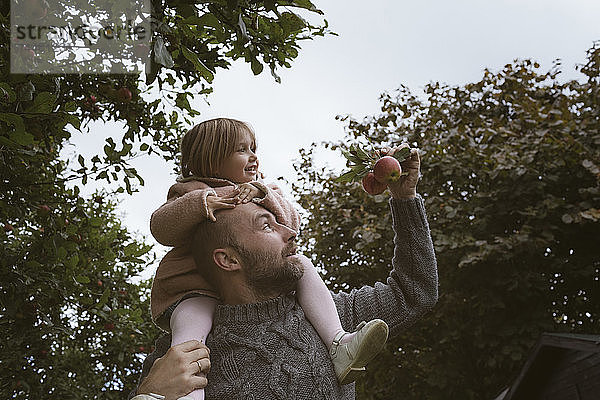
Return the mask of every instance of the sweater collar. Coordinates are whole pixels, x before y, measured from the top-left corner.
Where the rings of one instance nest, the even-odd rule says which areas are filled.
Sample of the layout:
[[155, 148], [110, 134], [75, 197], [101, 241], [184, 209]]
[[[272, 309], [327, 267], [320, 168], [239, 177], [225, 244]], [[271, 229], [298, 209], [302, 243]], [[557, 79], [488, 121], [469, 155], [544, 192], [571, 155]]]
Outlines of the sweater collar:
[[193, 176], [185, 177], [180, 175], [175, 179], [179, 183], [183, 183], [191, 181], [199, 181], [205, 183], [211, 187], [231, 186], [235, 186], [235, 183], [225, 179], [210, 177], [200, 177], [192, 175]]
[[296, 302], [295, 297], [293, 293], [289, 293], [263, 302], [246, 304], [234, 305], [221, 304], [216, 307], [214, 318], [214, 325], [220, 324], [241, 323], [251, 322], [255, 324], [278, 319], [287, 314], [294, 306]]

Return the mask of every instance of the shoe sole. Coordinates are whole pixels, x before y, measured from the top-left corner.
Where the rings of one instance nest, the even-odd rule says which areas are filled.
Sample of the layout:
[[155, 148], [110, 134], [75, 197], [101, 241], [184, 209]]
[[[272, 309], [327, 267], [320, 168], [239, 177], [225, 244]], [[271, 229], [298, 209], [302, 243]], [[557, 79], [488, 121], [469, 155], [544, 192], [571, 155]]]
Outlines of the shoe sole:
[[364, 374], [366, 370], [365, 365], [375, 357], [379, 353], [386, 343], [388, 336], [388, 326], [382, 321], [381, 321], [368, 330], [363, 340], [364, 345], [359, 350], [355, 356], [352, 363], [341, 375], [339, 380], [342, 385], [350, 383], [354, 381], [360, 376]]

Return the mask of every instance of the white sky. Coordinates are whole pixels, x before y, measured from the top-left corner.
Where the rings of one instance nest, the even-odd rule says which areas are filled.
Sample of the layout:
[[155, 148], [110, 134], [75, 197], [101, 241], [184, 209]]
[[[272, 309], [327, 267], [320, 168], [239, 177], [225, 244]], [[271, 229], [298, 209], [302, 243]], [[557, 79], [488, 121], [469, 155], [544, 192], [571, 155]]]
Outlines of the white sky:
[[[452, 85], [479, 80], [485, 67], [497, 71], [516, 58], [530, 58], [538, 61], [546, 71], [558, 57], [562, 60], [564, 79], [580, 78], [574, 71], [575, 64], [585, 62], [585, 53], [600, 36], [600, 2], [595, 0], [442, 0], [398, 1], [314, 0], [316, 6], [323, 10], [332, 30], [340, 35], [303, 42], [299, 56], [290, 69], [279, 71], [283, 83], [275, 83], [267, 68], [260, 76], [254, 77], [248, 64], [235, 63], [230, 70], [218, 70], [214, 83], [214, 93], [209, 97], [210, 107], [200, 98], [194, 105], [203, 113], [196, 121], [222, 116], [240, 119], [250, 123], [256, 131], [261, 168], [270, 182], [280, 176], [292, 181], [296, 178], [291, 164], [298, 156], [298, 149], [323, 140], [336, 140], [344, 136], [344, 125], [335, 120], [335, 116], [349, 114], [357, 118], [379, 113], [379, 95], [405, 84], [416, 94], [429, 82], [438, 81]], [[165, 201], [168, 188], [174, 181], [172, 166], [157, 158], [146, 157], [134, 163], [147, 183], [134, 196], [124, 196], [119, 208], [129, 229], [146, 236], [149, 243], [155, 243], [149, 232], [149, 215]], [[93, 154], [100, 152], [107, 134], [118, 135], [118, 127], [113, 124], [105, 127], [94, 128], [84, 135], [75, 136], [72, 141], [77, 152]], [[342, 158], [332, 155], [322, 159], [336, 168], [344, 167]], [[161, 255], [169, 249], [156, 243], [155, 251]], [[422, 170], [427, 171], [425, 159]]]

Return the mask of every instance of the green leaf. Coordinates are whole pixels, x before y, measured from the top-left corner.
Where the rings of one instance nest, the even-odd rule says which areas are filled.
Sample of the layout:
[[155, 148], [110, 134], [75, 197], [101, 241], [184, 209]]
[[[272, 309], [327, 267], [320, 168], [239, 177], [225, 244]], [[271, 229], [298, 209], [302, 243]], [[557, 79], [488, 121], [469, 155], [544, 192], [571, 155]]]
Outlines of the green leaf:
[[67, 260], [66, 265], [72, 268], [75, 268], [79, 262], [79, 256], [76, 254], [74, 254]]
[[367, 162], [373, 159], [372, 157], [359, 146], [357, 145], [353, 145], [353, 152], [351, 149], [351, 153], [355, 154], [362, 162]]
[[356, 174], [354, 171], [348, 171], [335, 179], [336, 182], [345, 183], [352, 182]]
[[30, 107], [26, 109], [26, 112], [31, 113], [43, 113], [47, 114], [53, 111], [55, 102], [56, 104], [57, 97], [51, 93], [47, 92], [41, 92], [34, 98], [33, 103]]
[[90, 283], [90, 278], [84, 275], [79, 275], [75, 276], [75, 281], [82, 284], [83, 285]]
[[67, 123], [69, 123], [75, 128], [78, 130], [82, 129], [81, 128], [81, 121], [79, 117], [77, 115], [73, 114], [68, 114], [65, 116]]
[[406, 147], [404, 147], [394, 153], [393, 156], [395, 158], [400, 162], [403, 162], [410, 157], [410, 148]]
[[315, 12], [323, 16], [323, 12], [317, 8], [316, 7], [310, 0], [292, 0], [294, 1], [284, 2], [285, 3], [283, 4], [288, 3], [292, 6], [306, 9], [310, 11]]
[[24, 122], [22, 117], [16, 114], [10, 113], [0, 113], [0, 121], [3, 121], [11, 125], [15, 128], [15, 132], [20, 134], [25, 132], [25, 127]]
[[67, 250], [63, 247], [59, 247], [57, 250], [57, 257], [60, 261], [61, 260], [65, 258], [66, 258], [67, 254]]
[[98, 309], [102, 309], [102, 308], [106, 303], [108, 300], [110, 293], [110, 289], [107, 287], [103, 292], [102, 296], [101, 297], [97, 303], [95, 307]]
[[96, 217], [91, 217], [90, 219], [89, 217], [89, 222], [92, 227], [98, 227], [102, 226], [103, 222], [104, 221], [100, 218]]
[[193, 111], [189, 102], [187, 98], [189, 94], [187, 93], [178, 93], [176, 97], [176, 106], [189, 112]]
[[254, 58], [251, 62], [251, 68], [254, 75], [259, 75], [263, 70], [263, 65], [258, 59]]
[[63, 110], [68, 113], [71, 113], [77, 110], [78, 107], [76, 102], [72, 101], [68, 101], [63, 107]]
[[359, 163], [363, 161], [358, 157], [354, 155], [348, 151], [342, 150], [342, 153], [345, 158], [351, 162], [355, 163]]
[[34, 139], [33, 135], [23, 131], [24, 132], [12, 132], [9, 134], [9, 138], [16, 143], [17, 143], [23, 146], [29, 146], [33, 144], [34, 143]]
[[300, 17], [294, 13], [290, 12], [282, 12], [279, 22], [280, 25], [283, 30], [285, 36], [286, 36], [292, 33], [298, 32], [305, 28], [306, 22]]
[[181, 48], [183, 56], [187, 59], [193, 64], [195, 68], [207, 82], [211, 83], [214, 79], [214, 75], [204, 63], [199, 59], [197, 55], [184, 46], [182, 46]]

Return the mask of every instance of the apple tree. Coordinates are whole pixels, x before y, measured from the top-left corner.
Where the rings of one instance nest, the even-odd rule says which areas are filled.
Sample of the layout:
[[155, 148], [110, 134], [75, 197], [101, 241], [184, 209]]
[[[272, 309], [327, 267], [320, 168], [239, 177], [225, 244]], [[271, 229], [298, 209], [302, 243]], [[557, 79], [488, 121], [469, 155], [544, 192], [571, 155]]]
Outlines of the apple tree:
[[[289, 67], [298, 54], [301, 42], [328, 33], [326, 20], [314, 25], [303, 17], [323, 14], [309, 1], [167, 1], [152, 1], [153, 32], [150, 44], [151, 66], [149, 75], [103, 74], [10, 74], [10, 57], [26, 57], [27, 62], [38, 63], [44, 49], [33, 47], [21, 54], [10, 54], [10, 2], [0, 3], [0, 325], [4, 334], [0, 342], [0, 398], [120, 399], [135, 385], [141, 366], [140, 357], [150, 349], [158, 333], [149, 318], [149, 282], [137, 283], [131, 280], [155, 259], [149, 246], [122, 225], [114, 208], [120, 197], [136, 190], [145, 180], [129, 163], [135, 157], [155, 154], [172, 161], [177, 158], [179, 138], [195, 122], [198, 112], [191, 108], [188, 98], [210, 95], [215, 74], [240, 58], [258, 75], [266, 65], [276, 80], [278, 68]], [[122, 132], [110, 138], [90, 156], [77, 155], [71, 160], [59, 156], [74, 133], [94, 134], [90, 122], [115, 121], [125, 126]], [[42, 0], [17, 0], [20, 5], [29, 7], [42, 17], [68, 20], [65, 10], [48, 9], [49, 4]], [[89, 186], [97, 189], [93, 196], [81, 194]], [[85, 13], [94, 15], [94, 4], [86, 4]]]
[[[545, 331], [595, 333], [600, 330], [600, 256], [597, 248], [600, 229], [600, 47], [597, 42], [587, 53], [587, 63], [578, 67], [582, 79], [560, 82], [560, 63], [545, 73], [534, 60], [517, 60], [495, 73], [486, 69], [479, 81], [455, 87], [432, 82], [419, 97], [404, 87], [381, 96], [381, 114], [359, 119], [340, 117], [348, 126], [344, 141], [321, 143], [320, 147], [345, 151], [357, 144], [368, 151], [383, 145], [398, 146], [402, 141], [420, 149], [423, 176], [417, 190], [424, 198], [438, 262], [440, 299], [433, 311], [403, 335], [389, 342], [388, 350], [371, 365], [369, 377], [358, 384], [361, 399], [405, 398], [410, 399], [474, 399], [493, 398], [514, 378], [539, 335]], [[313, 164], [315, 145], [302, 151], [295, 165], [299, 179], [292, 189], [308, 216], [301, 235], [304, 248], [334, 291], [370, 284], [387, 276], [393, 248], [387, 193], [371, 196], [357, 183], [339, 183], [330, 169]]]

